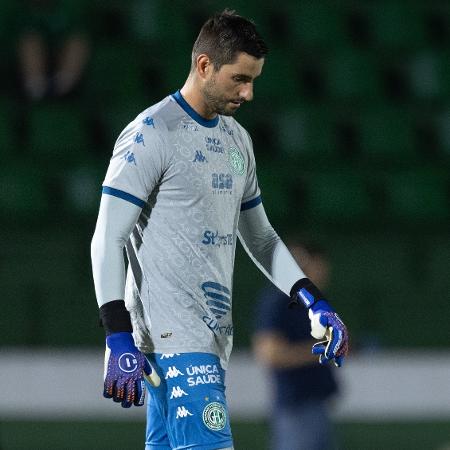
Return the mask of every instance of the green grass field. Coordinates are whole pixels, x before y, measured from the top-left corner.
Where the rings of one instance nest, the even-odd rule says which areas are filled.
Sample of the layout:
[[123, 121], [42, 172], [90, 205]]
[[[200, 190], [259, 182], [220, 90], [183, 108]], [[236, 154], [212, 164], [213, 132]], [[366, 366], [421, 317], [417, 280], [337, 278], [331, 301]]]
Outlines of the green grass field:
[[[104, 422], [38, 422], [4, 421], [0, 425], [0, 450], [7, 450], [118, 450], [143, 449], [144, 423]], [[450, 422], [403, 423], [338, 423], [337, 430], [341, 450], [450, 450]], [[265, 423], [236, 422], [232, 424], [236, 450], [267, 450], [268, 429]]]

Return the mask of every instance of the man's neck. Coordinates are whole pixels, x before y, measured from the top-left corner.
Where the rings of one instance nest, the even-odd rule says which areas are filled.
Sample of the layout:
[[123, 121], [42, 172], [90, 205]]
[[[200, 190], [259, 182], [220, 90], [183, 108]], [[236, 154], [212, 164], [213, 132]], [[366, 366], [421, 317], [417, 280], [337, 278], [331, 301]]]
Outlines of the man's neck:
[[189, 105], [196, 112], [202, 117], [208, 120], [214, 119], [218, 114], [210, 110], [207, 106], [201, 93], [199, 88], [195, 84], [194, 80], [188, 78], [183, 86], [180, 90], [180, 92], [183, 97]]

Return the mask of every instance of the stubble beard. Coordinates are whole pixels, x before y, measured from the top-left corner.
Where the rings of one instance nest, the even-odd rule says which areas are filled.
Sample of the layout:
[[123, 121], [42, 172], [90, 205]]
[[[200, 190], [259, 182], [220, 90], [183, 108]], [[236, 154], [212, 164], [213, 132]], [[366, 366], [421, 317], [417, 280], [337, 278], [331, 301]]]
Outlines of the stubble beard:
[[226, 107], [229, 103], [227, 99], [221, 96], [216, 94], [217, 89], [215, 79], [213, 76], [205, 85], [203, 91], [203, 96], [209, 112], [210, 114], [214, 114], [214, 113], [226, 116], [232, 116], [236, 112]]

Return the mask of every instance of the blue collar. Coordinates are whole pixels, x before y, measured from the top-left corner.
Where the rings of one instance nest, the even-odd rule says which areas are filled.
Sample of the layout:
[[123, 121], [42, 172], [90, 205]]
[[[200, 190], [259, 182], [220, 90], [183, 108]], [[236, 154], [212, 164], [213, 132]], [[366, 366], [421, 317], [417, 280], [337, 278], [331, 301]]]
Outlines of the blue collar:
[[217, 116], [213, 119], [206, 119], [199, 115], [187, 102], [183, 97], [180, 91], [181, 90], [177, 90], [172, 96], [176, 101], [191, 118], [201, 125], [205, 127], [212, 128], [218, 124], [219, 120], [219, 116]]

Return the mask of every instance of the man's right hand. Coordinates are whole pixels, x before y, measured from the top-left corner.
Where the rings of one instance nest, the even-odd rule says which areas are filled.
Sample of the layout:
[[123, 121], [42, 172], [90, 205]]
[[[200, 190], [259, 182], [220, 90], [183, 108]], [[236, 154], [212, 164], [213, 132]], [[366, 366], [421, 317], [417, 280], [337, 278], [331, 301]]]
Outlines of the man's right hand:
[[135, 345], [131, 332], [117, 332], [109, 335], [106, 338], [105, 365], [104, 370], [104, 397], [111, 398], [116, 402], [121, 402], [121, 407], [128, 408], [134, 404], [136, 406], [143, 406], [145, 398], [145, 386], [144, 377], [154, 386], [158, 386], [160, 382], [160, 378], [145, 357], [143, 353], [138, 350]]

